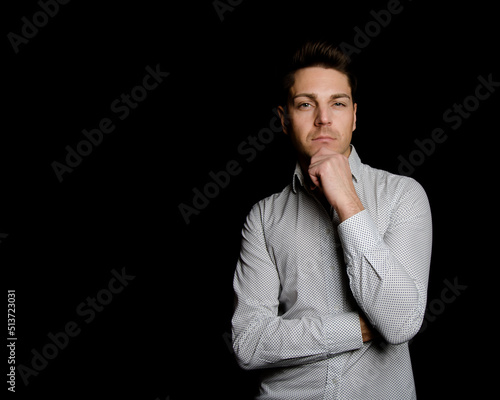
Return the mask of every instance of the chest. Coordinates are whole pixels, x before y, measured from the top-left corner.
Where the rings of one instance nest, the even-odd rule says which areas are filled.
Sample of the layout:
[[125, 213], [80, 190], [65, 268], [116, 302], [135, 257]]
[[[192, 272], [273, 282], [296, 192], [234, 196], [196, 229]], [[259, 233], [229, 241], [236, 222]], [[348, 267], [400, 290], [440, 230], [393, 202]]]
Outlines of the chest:
[[[329, 207], [325, 207], [318, 199], [305, 193], [298, 193], [287, 197], [285, 201], [268, 216], [265, 233], [267, 249], [279, 275], [281, 285], [280, 302], [283, 306], [284, 311], [300, 309], [306, 313], [310, 306], [321, 312], [342, 312], [350, 309], [349, 300], [348, 279], [345, 269], [344, 255], [340, 238], [337, 232], [339, 221], [336, 212]], [[382, 234], [387, 227], [388, 216], [378, 214], [377, 201], [360, 190], [358, 194], [364, 205], [380, 224], [379, 228]]]

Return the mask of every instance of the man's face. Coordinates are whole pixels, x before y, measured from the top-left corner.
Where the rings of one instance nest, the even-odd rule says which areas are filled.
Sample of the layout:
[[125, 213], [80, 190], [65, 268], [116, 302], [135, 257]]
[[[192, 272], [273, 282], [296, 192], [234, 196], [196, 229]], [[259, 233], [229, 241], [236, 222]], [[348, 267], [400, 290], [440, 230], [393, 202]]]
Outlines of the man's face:
[[352, 100], [351, 89], [346, 75], [330, 68], [314, 67], [308, 67], [296, 71], [294, 76], [295, 80], [290, 92], [288, 107], [289, 124], [285, 125], [285, 111], [282, 106], [278, 108], [285, 133], [290, 135], [293, 145], [298, 152], [299, 160], [304, 163], [308, 163], [311, 157], [323, 146], [348, 157], [350, 153], [350, 144], [356, 121], [356, 105]]

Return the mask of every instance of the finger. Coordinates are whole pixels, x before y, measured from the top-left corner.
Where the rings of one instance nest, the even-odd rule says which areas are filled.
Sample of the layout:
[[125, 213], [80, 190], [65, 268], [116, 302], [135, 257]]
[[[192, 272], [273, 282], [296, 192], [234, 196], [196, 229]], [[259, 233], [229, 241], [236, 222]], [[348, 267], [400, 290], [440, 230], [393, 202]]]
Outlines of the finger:
[[309, 173], [310, 178], [312, 182], [315, 186], [316, 187], [320, 188], [321, 186], [321, 184], [320, 177], [314, 174]]

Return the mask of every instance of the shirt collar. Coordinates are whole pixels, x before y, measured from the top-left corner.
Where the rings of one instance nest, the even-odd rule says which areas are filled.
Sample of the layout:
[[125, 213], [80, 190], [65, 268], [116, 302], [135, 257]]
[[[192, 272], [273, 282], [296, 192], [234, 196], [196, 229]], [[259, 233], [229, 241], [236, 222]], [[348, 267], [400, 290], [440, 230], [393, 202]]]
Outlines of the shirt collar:
[[[353, 179], [357, 182], [359, 181], [361, 173], [361, 168], [362, 164], [360, 159], [353, 145], [350, 145], [351, 149], [351, 152], [348, 159]], [[296, 182], [298, 181], [301, 186], [305, 187], [304, 182], [305, 184], [305, 179], [301, 168], [299, 162], [297, 162], [293, 176], [292, 189], [295, 194], [297, 190]]]

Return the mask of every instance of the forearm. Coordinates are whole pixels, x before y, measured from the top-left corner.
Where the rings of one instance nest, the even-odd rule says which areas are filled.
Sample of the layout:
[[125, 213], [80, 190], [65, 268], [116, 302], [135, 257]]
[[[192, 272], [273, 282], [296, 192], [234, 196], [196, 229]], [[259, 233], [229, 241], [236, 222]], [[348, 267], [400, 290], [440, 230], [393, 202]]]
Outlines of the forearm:
[[360, 348], [363, 342], [358, 314], [354, 312], [288, 320], [277, 316], [266, 316], [256, 317], [237, 309], [233, 321], [233, 346], [239, 365], [245, 369], [251, 369], [275, 367], [282, 367], [305, 364], [325, 359], [339, 353]]
[[[366, 210], [357, 214], [339, 226], [339, 234], [342, 240], [351, 290], [356, 300], [366, 315], [370, 322], [388, 342], [396, 344], [410, 340], [419, 330], [425, 312], [426, 294], [427, 289], [426, 284], [430, 255], [430, 249], [429, 238], [420, 241], [414, 236], [420, 234], [426, 235], [426, 229], [415, 229], [415, 234], [408, 233], [409, 229], [404, 230], [409, 237], [389, 233], [384, 238], [378, 233], [377, 228]], [[406, 264], [399, 261], [404, 260]]]

